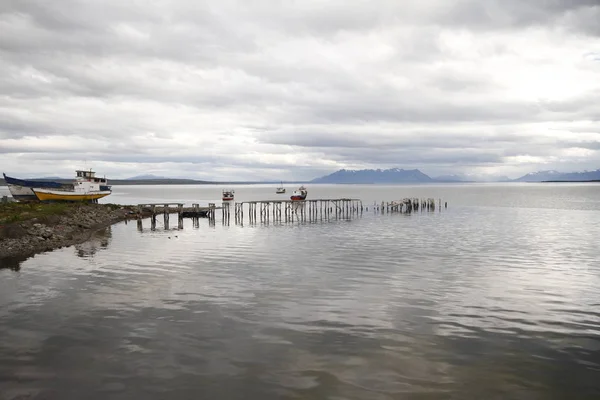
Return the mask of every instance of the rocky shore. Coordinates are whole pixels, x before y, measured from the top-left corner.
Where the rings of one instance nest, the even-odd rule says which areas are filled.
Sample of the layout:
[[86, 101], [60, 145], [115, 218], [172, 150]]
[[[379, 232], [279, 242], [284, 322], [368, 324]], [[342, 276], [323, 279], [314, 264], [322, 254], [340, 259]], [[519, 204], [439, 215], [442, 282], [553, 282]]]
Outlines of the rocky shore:
[[7, 223], [0, 222], [0, 268], [4, 267], [3, 262], [8, 266], [16, 259], [23, 260], [35, 254], [84, 242], [97, 230], [126, 219], [135, 213], [128, 208], [113, 205], [93, 204], [72, 205], [58, 213]]

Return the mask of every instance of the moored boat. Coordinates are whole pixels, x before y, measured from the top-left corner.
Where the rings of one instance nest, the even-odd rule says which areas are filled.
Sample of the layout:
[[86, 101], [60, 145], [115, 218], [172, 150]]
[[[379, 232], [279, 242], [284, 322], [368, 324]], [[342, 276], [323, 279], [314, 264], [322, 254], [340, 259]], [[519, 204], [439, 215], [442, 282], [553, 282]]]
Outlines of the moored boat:
[[222, 196], [222, 200], [225, 201], [230, 201], [234, 200], [234, 190], [223, 190]]
[[283, 183], [281, 181], [281, 186], [276, 189], [276, 194], [282, 194], [286, 193], [286, 189], [283, 187]]
[[100, 178], [96, 177], [94, 172], [90, 169], [89, 171], [85, 170], [80, 170], [76, 171], [76, 178], [72, 188], [61, 188], [57, 189], [51, 188], [42, 188], [34, 187], [32, 189], [38, 200], [43, 201], [96, 201], [111, 194], [111, 187], [107, 185], [107, 178]]
[[52, 181], [30, 180], [10, 177], [3, 173], [4, 178], [6, 183], [13, 198], [17, 201], [21, 202], [38, 201], [38, 199], [32, 189], [34, 188], [49, 189], [73, 189], [74, 185]]
[[98, 191], [82, 192], [76, 187], [74, 191], [33, 188], [33, 190], [38, 200], [43, 201], [94, 201], [107, 196], [112, 193], [110, 190], [106, 191]]
[[303, 186], [301, 186], [301, 187], [293, 192], [290, 198], [293, 201], [298, 201], [305, 200], [307, 196], [307, 191], [305, 187]]

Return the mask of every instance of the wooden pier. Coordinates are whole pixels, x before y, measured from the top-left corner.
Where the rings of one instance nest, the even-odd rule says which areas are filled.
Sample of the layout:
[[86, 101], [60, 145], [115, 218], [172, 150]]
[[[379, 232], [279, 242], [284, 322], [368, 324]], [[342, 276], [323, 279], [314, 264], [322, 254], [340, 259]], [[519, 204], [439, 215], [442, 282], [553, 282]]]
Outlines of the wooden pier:
[[[350, 218], [362, 215], [364, 208], [361, 199], [340, 198], [342, 199], [335, 199], [287, 200], [268, 200], [239, 202], [234, 204], [234, 214], [236, 223], [243, 223], [246, 210], [250, 224], [258, 221], [265, 222], [273, 221], [288, 222], [337, 218], [337, 219]], [[223, 209], [224, 218], [230, 218], [230, 208], [224, 204]]]
[[179, 218], [196, 218], [205, 217], [214, 218], [215, 214], [215, 210], [222, 208], [220, 207], [216, 207], [216, 203], [209, 203], [208, 206], [201, 206], [197, 203], [193, 203], [191, 207], [184, 207], [184, 203], [176, 202], [172, 203], [167, 202], [163, 203], [142, 203], [138, 204], [138, 217], [150, 216], [155, 218], [157, 214], [162, 214], [167, 216], [170, 214], [177, 214]]
[[[178, 228], [183, 229], [183, 218], [193, 218], [195, 228], [199, 226], [199, 218], [208, 218], [210, 226], [215, 225], [216, 210], [221, 210], [221, 218], [224, 225], [229, 225], [232, 212], [236, 224], [243, 225], [246, 216], [249, 223], [290, 222], [323, 221], [334, 219], [349, 219], [361, 217], [365, 211], [369, 211], [369, 206], [364, 206], [360, 199], [344, 198], [337, 199], [315, 199], [299, 201], [295, 200], [264, 200], [240, 202], [226, 201], [218, 208], [215, 203], [210, 203], [206, 206], [201, 206], [197, 203], [193, 203], [191, 207], [184, 207], [184, 203], [148, 203], [138, 204], [138, 228], [142, 230], [141, 219], [151, 217], [151, 230], [155, 229], [157, 215], [163, 214], [165, 228], [169, 229], [169, 214], [178, 214]], [[375, 202], [371, 208], [374, 213], [396, 213], [409, 214], [419, 212], [433, 212], [442, 210], [442, 200], [430, 198], [403, 198], [405, 199], [379, 203]], [[447, 208], [447, 202], [444, 202], [444, 208]]]
[[164, 229], [169, 230], [170, 214], [177, 214], [178, 223], [177, 225], [178, 229], [183, 229], [183, 218], [192, 218], [195, 227], [199, 226], [199, 218], [208, 218], [214, 225], [215, 215], [215, 211], [222, 207], [216, 207], [216, 203], [209, 203], [208, 206], [200, 206], [199, 203], [193, 203], [191, 207], [184, 207], [184, 203], [178, 202], [163, 202], [159, 203], [142, 203], [138, 204], [137, 222], [138, 230], [143, 232], [143, 227], [142, 220], [149, 216], [151, 220], [151, 230], [156, 230], [157, 215], [162, 214], [164, 221]]

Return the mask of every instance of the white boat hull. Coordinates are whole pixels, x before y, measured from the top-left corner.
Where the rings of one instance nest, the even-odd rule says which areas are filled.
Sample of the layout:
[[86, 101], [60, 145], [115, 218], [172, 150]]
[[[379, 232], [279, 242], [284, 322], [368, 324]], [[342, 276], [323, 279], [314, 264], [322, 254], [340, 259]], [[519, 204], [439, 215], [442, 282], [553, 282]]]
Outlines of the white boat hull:
[[37, 201], [37, 198], [31, 187], [8, 184], [9, 191], [14, 199], [18, 201]]

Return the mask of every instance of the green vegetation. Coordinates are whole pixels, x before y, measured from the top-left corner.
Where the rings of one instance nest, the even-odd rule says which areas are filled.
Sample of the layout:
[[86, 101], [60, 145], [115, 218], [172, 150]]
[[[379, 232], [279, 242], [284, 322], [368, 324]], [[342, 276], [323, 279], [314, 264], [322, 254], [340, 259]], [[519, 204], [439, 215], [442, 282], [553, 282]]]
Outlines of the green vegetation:
[[0, 204], [0, 225], [29, 220], [35, 218], [41, 219], [53, 216], [62, 215], [79, 206], [78, 204], [60, 203], [51, 203], [47, 204], [43, 203], [20, 203], [12, 202], [8, 203]]

